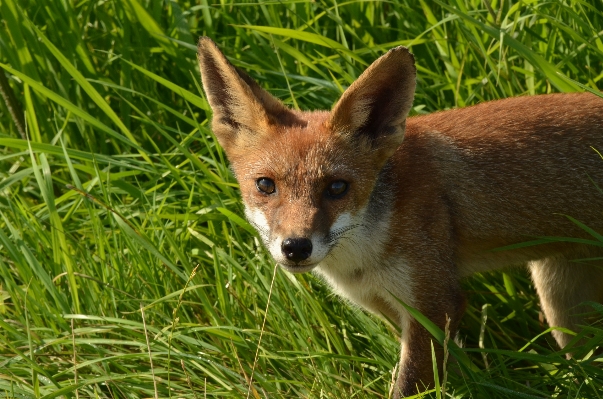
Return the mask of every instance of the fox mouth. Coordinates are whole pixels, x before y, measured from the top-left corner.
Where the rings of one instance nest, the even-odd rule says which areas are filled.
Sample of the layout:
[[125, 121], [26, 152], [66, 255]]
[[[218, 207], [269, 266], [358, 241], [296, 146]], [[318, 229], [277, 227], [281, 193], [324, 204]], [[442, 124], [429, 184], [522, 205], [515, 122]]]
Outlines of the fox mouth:
[[296, 274], [299, 273], [303, 273], [308, 272], [314, 269], [318, 264], [319, 263], [310, 263], [302, 262], [298, 263], [288, 262], [278, 262], [281, 267], [289, 272]]

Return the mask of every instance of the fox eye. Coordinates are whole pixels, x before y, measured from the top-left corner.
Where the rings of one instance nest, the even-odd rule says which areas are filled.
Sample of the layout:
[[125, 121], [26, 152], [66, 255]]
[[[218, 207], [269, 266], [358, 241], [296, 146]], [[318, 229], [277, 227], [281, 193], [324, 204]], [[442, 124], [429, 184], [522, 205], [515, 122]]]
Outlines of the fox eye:
[[256, 186], [259, 191], [265, 194], [271, 194], [275, 192], [275, 185], [274, 181], [268, 178], [259, 178], [256, 182]]
[[333, 182], [331, 182], [326, 191], [328, 196], [332, 198], [340, 198], [344, 196], [347, 191], [348, 187], [348, 183], [342, 180], [338, 180]]

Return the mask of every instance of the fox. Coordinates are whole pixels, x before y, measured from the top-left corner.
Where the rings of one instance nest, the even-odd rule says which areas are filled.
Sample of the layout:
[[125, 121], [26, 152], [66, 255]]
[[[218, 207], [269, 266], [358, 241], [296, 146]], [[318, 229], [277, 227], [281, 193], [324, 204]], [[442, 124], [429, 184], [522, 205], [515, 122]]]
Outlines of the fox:
[[[591, 93], [565, 93], [515, 97], [409, 118], [418, 78], [414, 57], [406, 47], [395, 47], [378, 58], [346, 89], [331, 110], [298, 111], [287, 107], [239, 68], [233, 66], [210, 38], [202, 36], [198, 43], [198, 58], [203, 88], [212, 111], [212, 131], [225, 152], [239, 185], [246, 217], [277, 264], [290, 273], [314, 272], [342, 297], [396, 324], [401, 330], [401, 351], [393, 398], [408, 397], [435, 385], [430, 334], [400, 302], [416, 309], [442, 330], [447, 326], [453, 338], [467, 304], [460, 282], [473, 274], [517, 266], [528, 267], [548, 325], [577, 331], [582, 320], [575, 311], [586, 301], [603, 302], [603, 270], [598, 264], [571, 260], [600, 256], [602, 252], [577, 240], [546, 241], [540, 245], [517, 245], [509, 251], [493, 250], [545, 237], [592, 238], [579, 220], [594, 230], [603, 230], [603, 161], [596, 150], [603, 147], [603, 99]], [[573, 336], [559, 329], [551, 332], [561, 349], [569, 343]], [[436, 361], [441, 374], [443, 366], [443, 348], [436, 345]]]

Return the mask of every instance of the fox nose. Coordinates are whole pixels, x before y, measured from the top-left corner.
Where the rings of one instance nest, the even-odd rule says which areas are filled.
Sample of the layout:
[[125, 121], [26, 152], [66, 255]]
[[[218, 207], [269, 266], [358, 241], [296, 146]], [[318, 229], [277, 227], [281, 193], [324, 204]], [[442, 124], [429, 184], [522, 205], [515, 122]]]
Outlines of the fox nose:
[[282, 252], [288, 260], [298, 263], [309, 258], [312, 252], [312, 241], [307, 238], [287, 238], [282, 242], [281, 249]]

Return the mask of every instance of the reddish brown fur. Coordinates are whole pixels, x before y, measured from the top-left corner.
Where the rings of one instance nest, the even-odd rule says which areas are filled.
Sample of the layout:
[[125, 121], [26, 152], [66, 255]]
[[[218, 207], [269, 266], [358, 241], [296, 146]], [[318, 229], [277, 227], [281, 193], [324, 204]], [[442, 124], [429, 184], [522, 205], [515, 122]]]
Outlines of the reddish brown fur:
[[[291, 271], [317, 270], [338, 292], [374, 312], [385, 315], [403, 328], [403, 347], [395, 396], [405, 396], [433, 383], [429, 334], [394, 301], [389, 292], [418, 309], [443, 329], [448, 314], [453, 335], [466, 305], [458, 280], [473, 273], [515, 265], [529, 265], [549, 324], [575, 329], [579, 319], [570, 315], [583, 300], [603, 301], [603, 272], [595, 266], [569, 263], [570, 259], [601, 254], [589, 246], [566, 243], [547, 244], [500, 252], [491, 249], [547, 236], [590, 237], [564, 215], [570, 215], [602, 232], [603, 197], [594, 184], [603, 185], [603, 161], [591, 147], [603, 148], [603, 100], [591, 94], [565, 94], [516, 98], [406, 119], [414, 91], [415, 70], [413, 58], [406, 49], [396, 48], [377, 60], [344, 94], [332, 112], [299, 112], [288, 110], [243, 73], [233, 68], [209, 39], [201, 39], [198, 48], [204, 86], [214, 111], [213, 130], [227, 153], [239, 181], [246, 208], [266, 219], [266, 226], [257, 226], [264, 240], [287, 237], [326, 237], [343, 215], [358, 222], [353, 245], [343, 243], [328, 247], [329, 256], [296, 270], [297, 264], [283, 264]], [[350, 182], [349, 194], [335, 201], [324, 196], [325, 189], [334, 179]], [[276, 182], [276, 195], [265, 195], [256, 190], [256, 180], [264, 176]], [[568, 343], [568, 335], [554, 332], [561, 347]], [[280, 249], [269, 248], [276, 258]], [[437, 349], [441, 367], [441, 347]]]
[[[595, 179], [600, 176], [601, 157], [590, 147], [598, 148], [603, 142], [603, 100], [591, 94], [557, 94], [544, 96], [523, 97], [491, 102], [463, 109], [443, 112], [409, 119], [405, 141], [391, 160], [401, 175], [412, 176], [412, 183], [399, 184], [400, 202], [395, 207], [406, 210], [410, 198], [422, 209], [431, 201], [435, 210], [443, 203], [450, 214], [451, 224], [449, 228], [454, 241], [456, 263], [488, 262], [488, 257], [508, 256], [511, 263], [523, 262], [550, 254], [553, 246], [537, 246], [505, 253], [491, 252], [490, 249], [545, 236], [589, 236], [572, 222], [557, 214], [566, 214], [588, 223], [595, 229], [602, 229], [600, 213], [603, 208], [603, 197], [588, 176]], [[435, 219], [443, 220], [441, 214]], [[423, 188], [417, 194], [417, 187]]]

